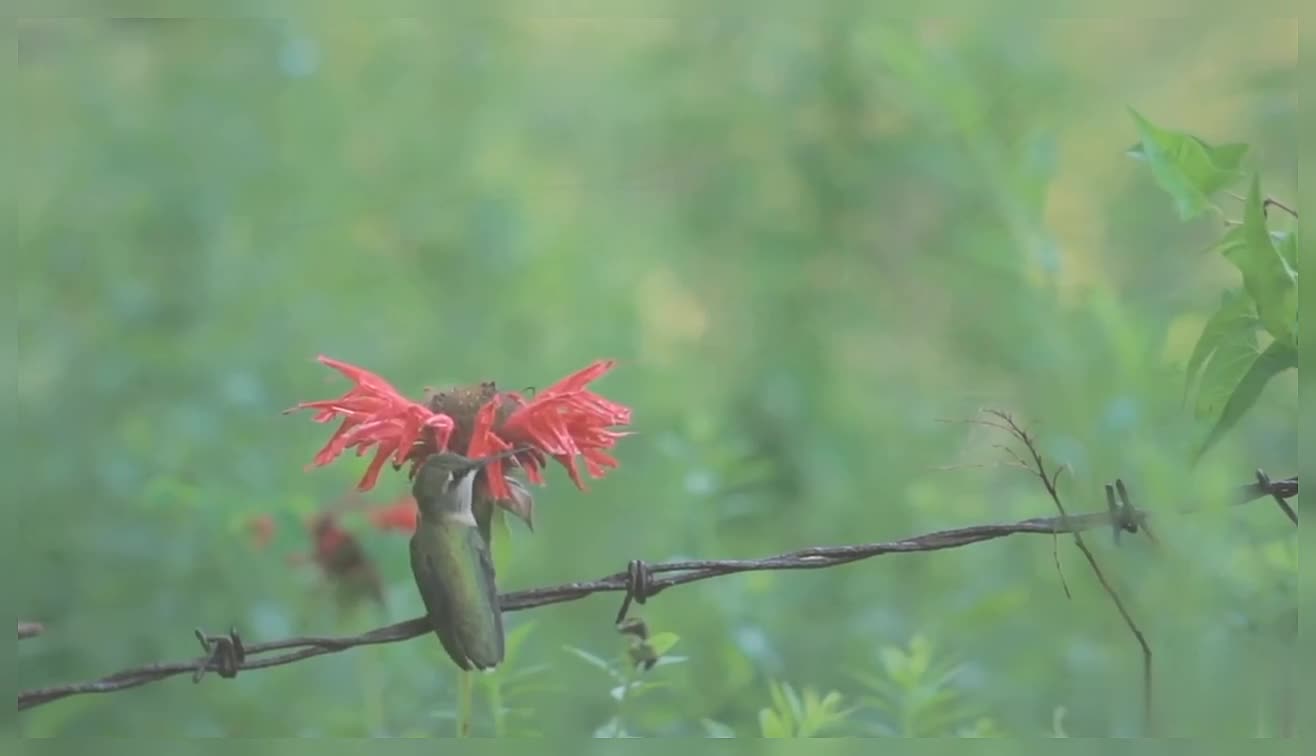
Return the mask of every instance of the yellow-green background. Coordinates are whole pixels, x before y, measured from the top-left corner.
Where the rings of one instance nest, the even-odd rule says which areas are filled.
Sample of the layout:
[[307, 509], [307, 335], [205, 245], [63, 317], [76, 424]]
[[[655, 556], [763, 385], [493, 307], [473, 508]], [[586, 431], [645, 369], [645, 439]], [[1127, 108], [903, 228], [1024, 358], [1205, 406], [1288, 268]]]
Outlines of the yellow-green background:
[[[332, 20], [25, 20], [12, 22], [15, 143], [6, 191], [17, 212], [17, 427], [12, 444], [15, 613], [48, 624], [46, 635], [18, 645], [18, 687], [96, 677], [136, 663], [194, 656], [192, 629], [238, 626], [248, 640], [357, 631], [419, 613], [401, 538], [349, 521], [388, 581], [388, 612], [339, 615], [313, 569], [287, 567], [284, 556], [307, 547], [297, 521], [353, 485], [365, 462], [302, 470], [330, 429], [280, 410], [346, 386], [313, 358], [320, 353], [372, 368], [417, 397], [424, 386], [493, 379], [506, 387], [543, 386], [601, 356], [621, 361], [597, 390], [634, 408], [635, 435], [619, 444], [620, 469], [581, 494], [554, 468], [531, 535], [516, 523], [496, 543], [504, 591], [601, 576], [638, 559], [758, 557], [815, 544], [889, 540], [930, 530], [1054, 513], [1037, 482], [1010, 467], [999, 433], [956, 422], [987, 406], [1015, 411], [1071, 471], [1062, 488], [1072, 511], [1103, 509], [1101, 484], [1121, 475], [1149, 510], [1206, 505], [1208, 513], [1159, 519], [1162, 548], [1096, 531], [1089, 540], [1155, 647], [1157, 724], [1162, 735], [1251, 736], [1281, 733], [1291, 686], [1291, 641], [1276, 628], [1294, 604], [1296, 552], [1291, 526], [1269, 505], [1223, 509], [1220, 496], [1261, 467], [1278, 476], [1296, 472], [1296, 376], [1282, 376], [1240, 426], [1195, 469], [1186, 460], [1206, 428], [1183, 407], [1183, 361], [1235, 270], [1203, 251], [1222, 229], [1216, 216], [1181, 225], [1144, 166], [1123, 156], [1137, 138], [1127, 108], [1216, 142], [1246, 141], [1270, 194], [1295, 198], [1297, 34], [1292, 19], [1256, 17], [1039, 21], [991, 13], [972, 20], [895, 21], [865, 2], [723, 12], [654, 1], [602, 16], [544, 7]], [[1006, 735], [1049, 736], [1058, 708], [1070, 736], [1143, 735], [1136, 647], [1079, 554], [1060, 540], [1064, 593], [1047, 537], [1021, 537], [942, 553], [886, 557], [832, 570], [744, 574], [667, 591], [640, 610], [655, 630], [677, 633], [683, 661], [650, 673], [666, 685], [628, 703], [626, 727], [635, 735], [703, 735], [706, 718], [753, 737], [773, 679], [841, 694], [859, 708], [829, 734], [949, 734], [985, 715]], [[449, 735], [456, 675], [437, 642], [428, 637], [193, 685], [183, 678], [119, 694], [72, 698], [18, 715], [20, 735]], [[616, 714], [608, 678], [563, 647], [616, 657], [615, 594], [507, 616], [525, 641], [509, 664], [505, 734], [590, 734]], [[948, 686], [964, 716], [924, 733], [867, 706], [853, 672], [882, 676], [881, 651], [921, 636], [963, 671]], [[268, 551], [251, 549], [242, 522], [272, 512], [281, 530]], [[370, 497], [383, 502], [405, 491], [405, 476], [388, 473]], [[483, 697], [474, 729], [496, 731]]]

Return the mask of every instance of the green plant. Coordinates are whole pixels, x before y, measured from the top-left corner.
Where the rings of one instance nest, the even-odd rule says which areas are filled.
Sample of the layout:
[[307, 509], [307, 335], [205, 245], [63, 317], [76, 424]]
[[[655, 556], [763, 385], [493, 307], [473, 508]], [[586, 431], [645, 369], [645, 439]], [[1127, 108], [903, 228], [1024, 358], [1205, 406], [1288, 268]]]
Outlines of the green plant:
[[931, 642], [923, 636], [914, 636], [906, 648], [885, 645], [879, 652], [880, 674], [858, 673], [853, 676], [870, 692], [860, 699], [861, 704], [882, 714], [888, 720], [873, 726], [873, 734], [923, 737], [952, 735], [966, 737], [998, 736], [1002, 734], [994, 722], [966, 703], [961, 692], [954, 687], [954, 679], [962, 672], [962, 666], [951, 661], [936, 658]]
[[843, 695], [835, 690], [821, 696], [812, 688], [807, 687], [798, 693], [789, 683], [772, 681], [769, 688], [773, 706], [760, 709], [758, 718], [761, 737], [769, 738], [783, 738], [814, 737], [833, 728], [848, 719], [854, 708], [842, 708]]
[[476, 676], [476, 683], [486, 702], [491, 716], [494, 737], [540, 735], [531, 728], [535, 712], [531, 706], [521, 702], [531, 700], [536, 696], [552, 693], [556, 687], [548, 673], [550, 669], [546, 663], [520, 667], [520, 652], [535, 626], [531, 621], [509, 630], [506, 635], [504, 662], [493, 670]]
[[[1251, 409], [1273, 376], [1297, 366], [1298, 312], [1297, 280], [1298, 240], [1297, 230], [1270, 230], [1266, 211], [1275, 206], [1296, 217], [1296, 212], [1283, 203], [1262, 194], [1259, 174], [1252, 172], [1241, 221], [1226, 220], [1228, 229], [1212, 248], [1237, 267], [1242, 277], [1242, 288], [1226, 291], [1218, 308], [1205, 325], [1186, 366], [1185, 396], [1196, 386], [1195, 414], [1212, 422], [1211, 428], [1195, 455], [1200, 458]], [[1211, 197], [1246, 178], [1242, 165], [1249, 146], [1242, 144], [1212, 145], [1190, 134], [1158, 127], [1136, 112], [1132, 112], [1141, 140], [1128, 154], [1148, 164], [1158, 184], [1173, 198], [1181, 220], [1189, 220], [1210, 209], [1225, 217]]]
[[[614, 661], [610, 661], [577, 647], [565, 646], [565, 650], [604, 673], [614, 684], [608, 693], [616, 703], [615, 713], [610, 719], [595, 729], [594, 737], [615, 738], [635, 737], [627, 727], [628, 704], [647, 693], [671, 686], [669, 681], [649, 679], [645, 674], [648, 670], [633, 657], [629, 648]], [[646, 642], [650, 652], [656, 660], [654, 667], [684, 662], [686, 658], [671, 656], [667, 654], [679, 641], [679, 636], [670, 632], [660, 632], [648, 637]]]

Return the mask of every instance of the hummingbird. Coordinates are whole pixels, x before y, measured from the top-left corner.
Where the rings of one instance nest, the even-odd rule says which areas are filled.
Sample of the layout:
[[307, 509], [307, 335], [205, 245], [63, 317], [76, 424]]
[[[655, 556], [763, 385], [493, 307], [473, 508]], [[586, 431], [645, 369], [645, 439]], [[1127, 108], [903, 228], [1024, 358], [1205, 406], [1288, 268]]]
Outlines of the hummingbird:
[[524, 450], [512, 450], [505, 453], [474, 459], [448, 452], [432, 454], [420, 466], [412, 488], [419, 512], [417, 527], [410, 541], [411, 567], [430, 622], [446, 652], [462, 670], [488, 670], [501, 662], [504, 655], [504, 635], [489, 541], [488, 514], [473, 511], [474, 484], [478, 471], [491, 461], [513, 455]]

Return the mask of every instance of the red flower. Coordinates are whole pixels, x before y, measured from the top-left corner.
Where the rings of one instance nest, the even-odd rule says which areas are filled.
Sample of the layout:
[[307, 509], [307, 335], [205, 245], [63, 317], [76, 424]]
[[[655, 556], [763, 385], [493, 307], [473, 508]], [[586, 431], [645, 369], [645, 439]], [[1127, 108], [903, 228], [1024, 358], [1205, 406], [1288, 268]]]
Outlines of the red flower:
[[406, 533], [414, 532], [417, 526], [419, 513], [415, 500], [410, 496], [403, 496], [393, 503], [371, 509], [368, 513], [369, 520], [374, 527], [382, 531], [394, 530]]
[[313, 419], [317, 422], [329, 422], [339, 415], [344, 417], [343, 423], [314, 458], [314, 466], [325, 466], [349, 448], [356, 448], [358, 456], [364, 455], [371, 446], [378, 446], [375, 456], [358, 485], [359, 490], [368, 490], [373, 487], [384, 464], [392, 455], [394, 468], [400, 467], [410, 455], [414, 444], [419, 441], [438, 450], [445, 450], [455, 426], [452, 418], [406, 398], [384, 379], [364, 369], [320, 355], [318, 361], [339, 371], [355, 382], [356, 386], [337, 399], [300, 403], [286, 412], [304, 409], [320, 410]]
[[251, 517], [246, 524], [249, 536], [256, 549], [263, 549], [268, 546], [275, 536], [276, 526], [273, 516], [266, 514]]
[[[593, 478], [603, 477], [607, 468], [617, 468], [618, 462], [607, 452], [625, 432], [613, 431], [608, 427], [628, 424], [632, 415], [629, 408], [606, 399], [585, 388], [589, 383], [605, 374], [615, 366], [615, 360], [602, 360], [594, 363], [538, 393], [529, 402], [513, 391], [500, 395], [518, 405], [495, 431], [492, 426], [492, 419], [497, 411], [500, 397], [496, 396], [480, 410], [472, 435], [469, 456], [485, 455], [521, 446], [530, 446], [533, 451], [518, 455], [516, 459], [525, 470], [531, 482], [542, 483], [543, 454], [552, 457], [564, 466], [579, 489], [586, 489], [575, 462], [577, 454], [583, 458], [588, 472]], [[502, 464], [501, 460], [490, 463], [488, 478], [491, 494], [498, 500], [510, 499], [511, 493], [502, 475]]]
[[352, 539], [351, 535], [339, 525], [334, 517], [326, 515], [313, 520], [310, 529], [314, 546], [313, 559], [323, 566], [331, 565], [342, 550], [345, 544], [349, 544]]
[[[317, 409], [316, 422], [327, 422], [342, 414], [343, 423], [313, 460], [316, 466], [326, 465], [350, 447], [362, 455], [373, 445], [379, 449], [357, 488], [365, 491], [373, 486], [383, 465], [391, 457], [395, 469], [409, 460], [417, 464], [429, 454], [448, 450], [450, 441], [465, 446], [466, 457], [477, 458], [516, 448], [527, 449], [515, 456], [515, 464], [524, 469], [531, 483], [544, 483], [542, 468], [550, 456], [564, 466], [577, 488], [586, 489], [575, 459], [582, 456], [587, 473], [597, 479], [619, 464], [608, 452], [625, 433], [611, 428], [630, 422], [631, 410], [587, 389], [588, 384], [610, 371], [616, 361], [600, 360], [548, 387], [529, 400], [514, 392], [498, 392], [491, 382], [428, 395], [428, 406], [406, 399], [384, 379], [361, 368], [320, 356], [319, 360], [353, 380], [357, 385], [339, 399], [300, 403], [292, 409]], [[523, 490], [516, 494], [506, 479], [502, 460], [492, 462], [481, 474], [482, 485], [498, 504], [529, 521], [530, 497]], [[377, 527], [402, 529], [408, 517], [414, 529], [415, 507], [408, 499], [371, 515]]]

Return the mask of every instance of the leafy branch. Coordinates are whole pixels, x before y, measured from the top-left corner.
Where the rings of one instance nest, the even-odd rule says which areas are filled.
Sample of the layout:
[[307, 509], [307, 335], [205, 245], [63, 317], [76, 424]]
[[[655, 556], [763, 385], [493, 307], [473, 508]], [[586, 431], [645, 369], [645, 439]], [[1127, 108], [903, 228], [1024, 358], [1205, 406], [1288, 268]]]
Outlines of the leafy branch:
[[[828, 568], [888, 554], [938, 551], [1016, 535], [1077, 534], [1098, 528], [1111, 528], [1114, 533], [1146, 531], [1147, 511], [1130, 506], [1126, 496], [1119, 506], [1112, 505], [1105, 511], [1028, 519], [1010, 523], [986, 524], [932, 532], [894, 541], [853, 545], [817, 546], [759, 559], [693, 560], [649, 564], [634, 560], [626, 570], [589, 581], [569, 583], [501, 594], [500, 604], [503, 611], [516, 611], [572, 601], [598, 593], [621, 592], [625, 595], [619, 622], [632, 601], [639, 603], [671, 587], [742, 572]], [[195, 682], [211, 671], [230, 678], [238, 673], [284, 665], [361, 646], [399, 642], [431, 633], [430, 625], [423, 616], [349, 636], [302, 636], [246, 645], [235, 630], [218, 636], [195, 631], [205, 653], [183, 661], [152, 663], [130, 668], [93, 680], [19, 691], [17, 707], [20, 711], [71, 696], [125, 690], [180, 675], [192, 675]], [[1298, 495], [1298, 478], [1272, 481], [1260, 472], [1258, 481], [1240, 487], [1233, 497], [1238, 504], [1269, 496], [1296, 519], [1286, 500]]]
[[[1272, 377], [1298, 365], [1298, 233], [1294, 230], [1270, 230], [1267, 212], [1274, 207], [1297, 219], [1299, 214], [1293, 206], [1262, 193], [1260, 177], [1252, 172], [1247, 195], [1223, 192], [1243, 202], [1242, 221], [1225, 220], [1227, 230], [1211, 249], [1228, 259], [1242, 274], [1242, 289], [1226, 291], [1218, 308], [1205, 325], [1186, 367], [1185, 394], [1196, 384], [1195, 414], [1214, 422], [1196, 453], [1198, 460], [1251, 409]], [[1249, 146], [1242, 144], [1212, 145], [1194, 135], [1157, 127], [1137, 112], [1132, 112], [1141, 140], [1128, 154], [1148, 164], [1157, 183], [1173, 198], [1181, 220], [1190, 220], [1209, 208], [1222, 216], [1226, 215], [1209, 197], [1248, 176], [1241, 167]], [[1271, 342], [1263, 348], [1258, 337], [1264, 332]]]

